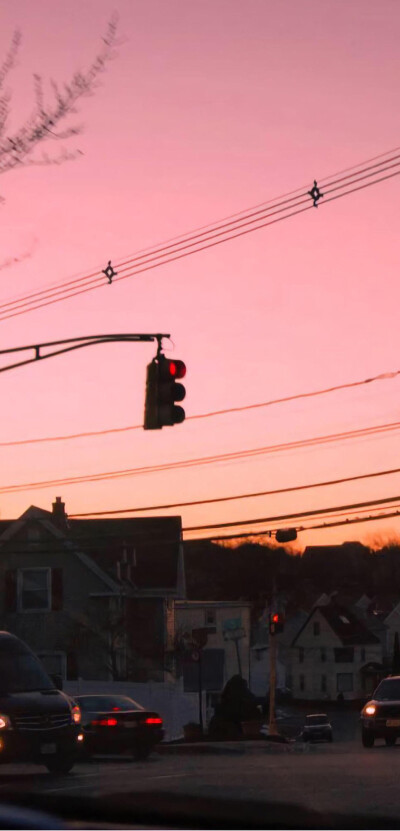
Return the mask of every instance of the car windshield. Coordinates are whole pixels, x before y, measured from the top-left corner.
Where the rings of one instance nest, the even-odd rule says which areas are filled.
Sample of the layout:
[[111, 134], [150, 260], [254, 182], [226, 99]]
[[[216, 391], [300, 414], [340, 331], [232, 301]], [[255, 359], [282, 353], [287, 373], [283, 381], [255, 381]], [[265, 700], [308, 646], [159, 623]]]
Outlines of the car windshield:
[[328, 717], [325, 715], [311, 715], [306, 717], [306, 724], [309, 726], [328, 724]]
[[383, 701], [386, 700], [396, 701], [400, 701], [400, 679], [386, 679], [381, 682], [378, 687], [375, 691], [373, 695], [374, 699]]
[[142, 710], [144, 708], [131, 698], [122, 696], [100, 696], [77, 696], [75, 699], [83, 711], [103, 712], [110, 711]]
[[21, 654], [9, 652], [5, 654], [0, 652], [0, 694], [9, 694], [21, 692], [29, 692], [39, 690], [50, 690], [55, 688], [40, 663], [33, 655], [23, 653]]

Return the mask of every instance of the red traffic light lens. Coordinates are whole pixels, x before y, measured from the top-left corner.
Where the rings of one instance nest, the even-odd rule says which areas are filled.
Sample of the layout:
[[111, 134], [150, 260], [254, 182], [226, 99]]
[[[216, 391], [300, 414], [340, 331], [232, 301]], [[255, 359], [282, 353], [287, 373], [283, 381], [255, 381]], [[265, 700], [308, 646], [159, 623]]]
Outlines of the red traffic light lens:
[[169, 360], [169, 374], [174, 378], [179, 379], [185, 377], [186, 373], [186, 367], [183, 361], [179, 360], [173, 361], [175, 360]]
[[272, 615], [272, 622], [274, 623], [278, 623], [279, 621], [279, 615], [276, 613]]

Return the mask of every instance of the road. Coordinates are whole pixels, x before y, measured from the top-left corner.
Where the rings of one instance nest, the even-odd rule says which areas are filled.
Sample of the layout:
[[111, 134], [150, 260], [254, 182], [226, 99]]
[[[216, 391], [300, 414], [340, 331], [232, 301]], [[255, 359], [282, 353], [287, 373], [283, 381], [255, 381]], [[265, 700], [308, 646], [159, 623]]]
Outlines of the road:
[[[371, 750], [364, 749], [358, 739], [351, 738], [329, 744], [281, 746], [252, 742], [216, 748], [216, 753], [170, 753], [154, 754], [147, 762], [133, 763], [127, 760], [97, 760], [91, 763], [79, 764], [68, 777], [49, 775], [44, 769], [27, 766], [4, 766], [0, 771], [0, 801], [10, 800], [13, 794], [36, 793], [48, 800], [48, 806], [53, 807], [54, 798], [62, 800], [78, 797], [87, 799], [108, 797], [111, 803], [114, 795], [118, 795], [117, 801], [130, 794], [163, 794], [170, 799], [172, 794], [178, 800], [189, 795], [227, 800], [252, 800], [300, 805], [325, 814], [336, 813], [381, 815], [400, 819], [400, 744], [390, 749], [380, 742]], [[102, 826], [98, 824], [94, 827], [110, 827], [109, 821]]]

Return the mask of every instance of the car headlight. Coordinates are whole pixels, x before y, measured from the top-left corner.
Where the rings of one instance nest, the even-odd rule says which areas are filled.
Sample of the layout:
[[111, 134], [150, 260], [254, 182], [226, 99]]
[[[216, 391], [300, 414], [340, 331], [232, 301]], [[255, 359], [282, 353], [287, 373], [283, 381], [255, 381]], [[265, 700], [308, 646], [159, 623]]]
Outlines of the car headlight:
[[75, 704], [72, 708], [71, 713], [73, 723], [78, 724], [80, 724], [81, 720], [81, 711], [79, 706]]
[[372, 716], [375, 715], [377, 707], [373, 704], [368, 704], [364, 709], [363, 714], [368, 716]]
[[11, 721], [8, 715], [0, 713], [0, 730], [11, 729], [12, 727]]

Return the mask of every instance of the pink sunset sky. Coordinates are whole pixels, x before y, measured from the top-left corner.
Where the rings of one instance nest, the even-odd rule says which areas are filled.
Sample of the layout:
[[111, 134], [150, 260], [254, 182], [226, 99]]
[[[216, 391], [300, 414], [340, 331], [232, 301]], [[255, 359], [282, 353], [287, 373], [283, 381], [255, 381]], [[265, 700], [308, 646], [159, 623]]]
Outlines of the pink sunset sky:
[[[120, 43], [95, 95], [83, 100], [68, 124], [84, 125], [82, 134], [65, 142], [65, 149], [83, 151], [77, 160], [60, 166], [27, 166], [1, 176], [0, 303], [97, 270], [161, 242], [300, 188], [400, 145], [399, 73], [400, 5], [396, 0], [166, 0], [69, 0], [1, 0], [0, 50], [5, 55], [16, 26], [23, 32], [17, 67], [8, 79], [13, 91], [11, 131], [33, 110], [33, 72], [44, 77], [47, 100], [51, 100], [50, 78], [63, 82], [90, 64], [113, 11], [118, 13]], [[0, 348], [98, 333], [169, 332], [174, 343], [165, 343], [167, 355], [183, 359], [187, 366], [186, 416], [246, 405], [354, 381], [399, 369], [399, 218], [400, 176], [192, 256], [48, 307], [0, 322]], [[159, 464], [245, 450], [399, 421], [400, 377], [314, 398], [194, 421], [157, 432], [132, 431], [47, 443], [1, 446], [0, 488], [27, 482], [23, 492], [0, 492], [0, 517], [18, 517], [31, 503], [49, 510], [56, 494], [62, 496], [69, 514], [215, 498], [288, 487], [398, 467], [399, 432], [171, 471], [134, 475], [115, 480], [32, 489], [27, 483]], [[154, 344], [116, 344], [84, 350], [1, 375], [0, 443], [136, 425], [142, 423], [146, 365], [156, 352]], [[182, 514], [184, 527], [229, 522], [397, 496], [400, 486], [399, 474], [318, 489], [172, 510]], [[369, 543], [399, 536], [400, 518], [301, 534], [298, 547], [358, 539]], [[30, 254], [10, 267], [6, 262]]]

